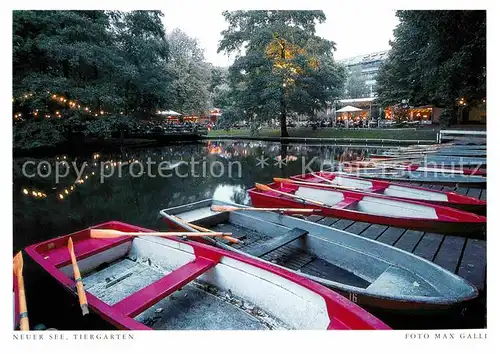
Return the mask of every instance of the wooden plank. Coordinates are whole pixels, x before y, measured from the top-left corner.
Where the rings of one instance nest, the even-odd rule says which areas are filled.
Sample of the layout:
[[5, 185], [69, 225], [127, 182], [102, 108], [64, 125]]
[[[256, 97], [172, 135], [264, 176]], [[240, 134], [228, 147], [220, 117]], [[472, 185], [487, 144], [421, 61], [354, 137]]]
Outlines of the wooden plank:
[[468, 188], [456, 188], [455, 192], [463, 195], [467, 195]]
[[481, 194], [482, 189], [478, 188], [469, 188], [468, 193], [467, 191], [467, 196], [475, 198], [479, 198]]
[[318, 215], [311, 215], [307, 217], [307, 220], [312, 222], [316, 222], [324, 218], [322, 217], [324, 216]]
[[443, 186], [443, 187], [442, 191], [447, 192], [451, 192], [455, 190], [455, 187], [449, 186]]
[[404, 233], [394, 245], [396, 247], [405, 250], [409, 252], [412, 252], [417, 244], [418, 244], [424, 233], [425, 232], [413, 230], [406, 230]]
[[343, 230], [347, 228], [355, 222], [352, 220], [345, 219], [341, 219], [339, 220], [330, 226], [337, 228], [338, 229], [339, 229]]
[[308, 234], [308, 232], [299, 228], [295, 228], [279, 236], [271, 238], [265, 242], [258, 245], [251, 249], [246, 251], [248, 253], [252, 255], [257, 257], [261, 257], [299, 238]]
[[358, 235], [361, 233], [370, 226], [370, 223], [362, 222], [356, 222], [352, 224], [352, 225], [345, 229], [345, 231], [353, 233]]
[[486, 242], [482, 240], [468, 239], [465, 246], [461, 263], [458, 271], [458, 275], [469, 281], [481, 291], [484, 289], [486, 278]]
[[393, 227], [390, 227], [376, 239], [379, 241], [387, 244], [392, 245], [398, 241], [398, 240], [405, 231], [405, 229]]
[[319, 224], [320, 224], [324, 225], [329, 226], [338, 221], [339, 220], [338, 218], [328, 217], [324, 217], [324, 218], [316, 222]]
[[441, 191], [443, 188], [443, 186], [439, 185], [432, 185], [430, 189]]
[[180, 267], [151, 284], [124, 299], [112, 306], [113, 308], [127, 316], [134, 317], [148, 308], [152, 306], [162, 299], [168, 296], [193, 280], [214, 266], [217, 262], [204, 258], [200, 257]]
[[432, 261], [438, 250], [445, 235], [433, 233], [426, 233], [422, 238], [419, 243], [415, 249], [413, 253], [416, 255], [426, 259]]
[[445, 236], [443, 241], [433, 261], [437, 264], [450, 271], [454, 273], [456, 272], [460, 259], [465, 242], [466, 238], [454, 236]]
[[479, 199], [482, 200], [487, 200], [487, 191], [488, 190], [484, 189], [482, 191]]
[[370, 239], [377, 239], [383, 232], [387, 230], [388, 226], [387, 225], [373, 224], [366, 229], [359, 235]]

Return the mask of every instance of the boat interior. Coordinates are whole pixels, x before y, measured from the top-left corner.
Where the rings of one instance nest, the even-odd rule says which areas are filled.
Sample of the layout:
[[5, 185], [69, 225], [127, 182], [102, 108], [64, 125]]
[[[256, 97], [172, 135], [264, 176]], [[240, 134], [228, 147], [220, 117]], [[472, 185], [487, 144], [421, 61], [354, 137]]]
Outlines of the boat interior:
[[[415, 267], [423, 267], [422, 271], [434, 273], [434, 276], [426, 279], [434, 279], [436, 283], [431, 284], [418, 275], [418, 271], [409, 271], [404, 265], [415, 266], [415, 257], [405, 252], [397, 252], [398, 259], [391, 260], [395, 255], [392, 248], [342, 231], [321, 226], [299, 219], [269, 212], [251, 211], [213, 212], [210, 208], [211, 199], [180, 207], [167, 209], [160, 213], [165, 217], [174, 215], [188, 222], [203, 226], [215, 231], [232, 232], [234, 237], [244, 241], [244, 245], [236, 244], [229, 246], [235, 250], [291, 270], [337, 290], [353, 291], [391, 297], [432, 297], [436, 298], [449, 296], [452, 287], [444, 284], [450, 280], [440, 282], [440, 269], [424, 262]], [[317, 229], [320, 233], [313, 233], [311, 229]], [[176, 219], [170, 219], [174, 224]]]
[[299, 186], [296, 190], [294, 194], [299, 197], [320, 201], [330, 206], [374, 215], [393, 217], [439, 219], [433, 206], [421, 205], [409, 202], [380, 198], [369, 196], [363, 196], [360, 198], [353, 198], [345, 197], [344, 192]]
[[385, 196], [403, 198], [422, 200], [444, 201], [448, 201], [447, 195], [443, 193], [396, 185], [389, 185], [374, 189], [373, 183], [369, 181], [358, 179], [341, 176], [335, 176], [332, 182], [341, 186], [356, 188], [365, 190]]
[[[153, 329], [192, 330], [248, 330], [283, 329], [326, 329], [330, 322], [324, 298], [311, 290], [266, 270], [226, 256], [218, 259], [203, 255], [199, 256], [191, 245], [171, 239], [159, 237], [140, 236], [105, 246], [102, 251], [86, 257], [79, 256], [78, 261], [86, 291], [121, 313]], [[73, 273], [71, 264], [66, 264], [58, 268], [72, 280]], [[79, 242], [75, 242], [75, 251], [79, 250]]]

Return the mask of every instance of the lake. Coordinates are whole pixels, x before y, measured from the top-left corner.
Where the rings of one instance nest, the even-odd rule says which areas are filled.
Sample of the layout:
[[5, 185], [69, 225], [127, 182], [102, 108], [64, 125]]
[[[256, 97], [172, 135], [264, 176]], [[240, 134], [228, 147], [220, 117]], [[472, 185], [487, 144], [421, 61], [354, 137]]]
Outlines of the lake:
[[124, 149], [117, 153], [107, 153], [95, 152], [86, 156], [61, 155], [44, 158], [15, 158], [13, 168], [14, 252], [36, 242], [73, 232], [108, 220], [118, 220], [151, 228], [159, 228], [163, 226], [158, 217], [159, 210], [212, 197], [245, 204], [249, 201], [246, 190], [256, 182], [269, 183], [273, 177], [287, 177], [309, 169], [316, 170], [329, 167], [332, 162], [360, 158], [378, 150], [355, 146], [284, 144], [274, 142], [213, 140], [200, 143], [139, 149]]

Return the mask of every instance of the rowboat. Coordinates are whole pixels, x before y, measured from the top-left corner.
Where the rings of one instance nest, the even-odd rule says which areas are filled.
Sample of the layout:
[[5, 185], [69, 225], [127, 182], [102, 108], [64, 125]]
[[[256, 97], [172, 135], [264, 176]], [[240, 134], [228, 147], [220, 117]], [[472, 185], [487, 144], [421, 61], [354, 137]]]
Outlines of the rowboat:
[[435, 164], [444, 166], [465, 167], [483, 167], [487, 165], [487, 159], [485, 158], [470, 157], [448, 156], [442, 155], [428, 154], [426, 155], [419, 155], [397, 156], [371, 157], [371, 160], [386, 160], [388, 161], [394, 158], [394, 159], [417, 160], [425, 164]]
[[387, 169], [422, 172], [428, 172], [449, 173], [447, 174], [455, 173], [469, 175], [476, 175], [485, 176], [487, 172], [486, 169], [482, 169], [476, 168], [472, 169], [468, 169], [457, 167], [448, 168], [443, 166], [435, 165], [425, 165], [421, 163], [411, 163], [411, 161], [406, 161], [394, 163], [389, 162], [380, 162], [365, 160], [361, 161], [351, 161], [342, 163], [342, 168], [351, 172], [355, 172], [360, 169], [367, 171], [366, 169], [375, 169], [380, 170]]
[[485, 239], [486, 218], [475, 214], [447, 207], [416, 201], [403, 200], [387, 196], [376, 195], [353, 191], [341, 190], [333, 190], [329, 187], [319, 186], [305, 186], [292, 183], [272, 183], [266, 186], [253, 188], [248, 191], [253, 205], [257, 207], [265, 207], [302, 208], [306, 207], [319, 209], [318, 215], [405, 228], [446, 234], [461, 235], [467, 235], [471, 237], [481, 239]]
[[446, 313], [451, 309], [460, 309], [477, 296], [477, 289], [462, 278], [425, 259], [391, 246], [341, 230], [293, 217], [271, 212], [257, 211], [241, 211], [215, 212], [211, 210], [211, 204], [245, 207], [237, 204], [208, 199], [202, 201], [162, 210], [160, 214], [172, 229], [193, 230], [186, 222], [204, 226], [212, 230], [231, 231], [234, 237], [244, 240], [244, 244], [229, 244], [216, 240], [210, 239], [206, 241], [218, 246], [281, 268], [302, 276], [333, 289], [357, 304], [369, 309], [388, 311], [399, 314], [408, 313], [415, 314], [436, 314], [442, 311]]
[[421, 187], [404, 185], [390, 182], [377, 180], [360, 178], [338, 173], [321, 171], [319, 172], [293, 176], [289, 178], [300, 182], [320, 184], [330, 188], [343, 188], [356, 190], [371, 194], [386, 196], [409, 200], [418, 200], [433, 204], [451, 207], [482, 214], [486, 211], [486, 201], [481, 200], [453, 192], [449, 191], [439, 191]]
[[132, 232], [152, 232], [147, 229], [115, 221], [92, 227], [99, 229], [109, 229], [125, 232], [125, 236], [99, 239], [90, 237], [91, 228], [26, 247], [26, 253], [67, 291], [77, 303], [72, 263], [66, 244], [71, 237], [86, 293], [90, 314], [96, 314], [116, 328], [129, 330], [170, 329], [259, 329], [389, 329], [385, 324], [366, 311], [326, 287], [279, 267], [239, 254], [201, 243], [169, 237], [126, 235]]
[[351, 176], [399, 182], [426, 183], [449, 186], [476, 188], [485, 188], [487, 181], [487, 177], [476, 175], [469, 175], [454, 173], [407, 171], [390, 171], [382, 169], [374, 169], [370, 170], [357, 170], [343, 171], [342, 173]]
[[379, 154], [371, 154], [370, 156], [375, 158], [380, 157], [378, 158], [389, 157], [400, 157], [411, 156], [417, 154], [428, 154], [450, 156], [476, 157], [486, 157], [486, 150], [450, 150], [445, 149], [441, 150], [422, 151], [416, 150], [403, 152], [403, 151], [398, 152], [390, 151], [383, 152]]

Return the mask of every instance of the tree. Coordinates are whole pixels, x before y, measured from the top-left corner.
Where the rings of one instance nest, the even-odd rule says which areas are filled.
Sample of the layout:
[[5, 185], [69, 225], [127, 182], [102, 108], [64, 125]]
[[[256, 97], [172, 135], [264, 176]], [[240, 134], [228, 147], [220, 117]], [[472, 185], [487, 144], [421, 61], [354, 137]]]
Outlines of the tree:
[[210, 107], [210, 94], [209, 89], [211, 73], [209, 64], [205, 62], [203, 50], [200, 48], [196, 39], [191, 38], [179, 29], [176, 29], [168, 35], [168, 41], [170, 45], [170, 60], [167, 67], [173, 77], [173, 81], [168, 85], [168, 91], [172, 99], [172, 106], [174, 110], [177, 110], [185, 114], [204, 114]]
[[322, 11], [227, 11], [223, 13], [229, 27], [222, 32], [223, 38], [219, 43], [218, 52], [239, 53], [229, 70], [229, 74], [233, 100], [242, 118], [250, 121], [270, 119], [280, 116], [281, 136], [288, 136], [286, 125], [287, 114], [294, 112], [304, 114], [310, 114], [316, 110], [326, 107], [327, 102], [341, 93], [345, 73], [343, 69], [333, 62], [334, 43], [315, 35], [315, 24], [324, 22], [326, 18]]
[[486, 96], [486, 11], [481, 10], [451, 11], [396, 11], [400, 23], [394, 31], [395, 40], [390, 43], [392, 48], [386, 61], [381, 68], [377, 79], [379, 99], [381, 105], [392, 105], [406, 99], [413, 105], [432, 104], [444, 107], [452, 111], [455, 118], [460, 106], [461, 97], [470, 105], [478, 103]]
[[211, 96], [212, 105], [218, 108], [225, 109], [229, 108], [232, 104], [231, 96], [232, 92], [230, 85], [228, 68], [212, 66], [211, 71], [211, 75], [210, 88], [209, 88]]
[[360, 66], [354, 66], [348, 74], [347, 79], [345, 83], [345, 92], [344, 97], [345, 99], [352, 98], [356, 98], [367, 97], [370, 93], [368, 88], [365, 83], [365, 80], [362, 75]]

